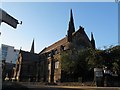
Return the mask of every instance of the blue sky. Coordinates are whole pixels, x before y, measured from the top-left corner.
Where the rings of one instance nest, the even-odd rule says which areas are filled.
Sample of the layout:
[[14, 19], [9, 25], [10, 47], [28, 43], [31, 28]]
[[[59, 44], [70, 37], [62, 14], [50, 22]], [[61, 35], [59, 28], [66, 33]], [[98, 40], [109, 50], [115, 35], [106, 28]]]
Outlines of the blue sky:
[[105, 46], [114, 45], [118, 43], [118, 8], [117, 3], [111, 2], [102, 2], [104, 3], [99, 2], [93, 3], [95, 2], [75, 2], [77, 3], [69, 2], [58, 3], [52, 2], [48, 3], [36, 2], [22, 2], [24, 3], [16, 2], [10, 2], [8, 3], [6, 2], [2, 3], [2, 9], [3, 9], [11, 15], [13, 16], [20, 21], [24, 22], [23, 23], [22, 25], [18, 25], [17, 29], [15, 29], [11, 27], [6, 24], [2, 23], [2, 33], [1, 37], [2, 39], [2, 43], [8, 45], [15, 46], [16, 49], [20, 49], [21, 46], [23, 50], [29, 51], [32, 43], [33, 37], [35, 40], [35, 50], [37, 53], [41, 51], [44, 48], [63, 38], [67, 34], [68, 26], [70, 15], [70, 9], [74, 10], [73, 11], [74, 20], [74, 24], [77, 32], [79, 26], [83, 26], [89, 38], [90, 38], [91, 31], [92, 32], [93, 32], [95, 40], [96, 40], [96, 47], [99, 48], [103, 48], [103, 46]]

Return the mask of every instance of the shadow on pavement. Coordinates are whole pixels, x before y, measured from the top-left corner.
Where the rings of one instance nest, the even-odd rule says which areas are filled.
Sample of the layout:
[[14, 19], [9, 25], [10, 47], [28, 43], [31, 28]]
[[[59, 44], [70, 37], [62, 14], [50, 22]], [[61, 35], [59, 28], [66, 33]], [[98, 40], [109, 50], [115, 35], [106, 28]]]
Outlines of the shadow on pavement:
[[2, 90], [30, 90], [25, 86], [21, 85], [17, 83], [5, 82], [3, 82], [2, 85]]
[[86, 90], [84, 89], [79, 89], [75, 88], [77, 89], [69, 88], [29, 88], [29, 90]]

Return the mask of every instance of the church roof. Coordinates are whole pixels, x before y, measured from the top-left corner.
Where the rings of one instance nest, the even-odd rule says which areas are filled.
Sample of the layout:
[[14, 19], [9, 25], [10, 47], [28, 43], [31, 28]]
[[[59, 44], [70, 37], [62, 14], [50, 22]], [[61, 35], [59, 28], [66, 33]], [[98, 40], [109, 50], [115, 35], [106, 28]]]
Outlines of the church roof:
[[[71, 42], [72, 42], [72, 37], [73, 37], [78, 33], [80, 33], [81, 37], [84, 38], [85, 42], [87, 42], [87, 41], [90, 42], [90, 41], [87, 35], [84, 30], [84, 28], [80, 26], [79, 31], [78, 29], [75, 33], [74, 21], [72, 11], [72, 10], [71, 8], [70, 15], [70, 19], [69, 23], [68, 32], [67, 36], [58, 41], [51, 45], [46, 48], [45, 48], [39, 53], [42, 54], [47, 53], [53, 51], [51, 50], [56, 50], [58, 47], [60, 49], [61, 44], [62, 45], [66, 47], [67, 48], [68, 48], [68, 44]], [[88, 44], [89, 43], [87, 43], [87, 44]], [[67, 45], [67, 46], [66, 46], [66, 45]]]
[[23, 60], [30, 60], [31, 62], [31, 60], [35, 61], [39, 60], [39, 55], [35, 53], [28, 52], [26, 51], [20, 50], [20, 52], [22, 56]]
[[78, 33], [78, 32], [83, 35], [84, 35], [84, 38], [88, 41], [90, 42], [90, 40], [87, 35], [85, 31], [84, 32], [84, 28], [80, 26], [78, 30], [72, 34], [74, 35]]
[[62, 45], [65, 45], [67, 42], [67, 37], [65, 37], [60, 40], [51, 45], [46, 48], [42, 50], [43, 51], [39, 53], [45, 53], [50, 52], [50, 51], [59, 47]]
[[[69, 43], [67, 39], [67, 36], [65, 37], [51, 45], [43, 49], [40, 53], [44, 54], [43, 53], [51, 52], [51, 50], [53, 50], [54, 48], [54, 50], [61, 46], [62, 44], [63, 46], [68, 44]], [[80, 27], [77, 31], [72, 33], [72, 36], [74, 36], [78, 33], [82, 34], [82, 38], [83, 36], [85, 39], [86, 40], [90, 42], [90, 41], [85, 31], [84, 32], [84, 28]]]

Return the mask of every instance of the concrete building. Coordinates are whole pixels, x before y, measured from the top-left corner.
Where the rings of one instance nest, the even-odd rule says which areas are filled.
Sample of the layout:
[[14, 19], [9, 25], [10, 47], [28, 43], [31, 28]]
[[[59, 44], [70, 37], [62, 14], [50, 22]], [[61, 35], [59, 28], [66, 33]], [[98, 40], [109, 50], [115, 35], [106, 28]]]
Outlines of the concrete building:
[[2, 44], [1, 47], [1, 52], [2, 58], [1, 56], [2, 66], [2, 80], [4, 81], [6, 77], [7, 76], [10, 80], [13, 76], [13, 69], [15, 65], [17, 58], [18, 58], [19, 50], [14, 49], [14, 47], [13, 46], [9, 46], [9, 45]]
[[9, 46], [9, 45], [2, 44], [1, 46], [2, 54], [2, 60], [6, 60], [4, 61], [11, 63], [9, 62], [16, 63], [17, 57], [18, 59], [19, 50], [15, 49], [14, 48], [13, 46]]

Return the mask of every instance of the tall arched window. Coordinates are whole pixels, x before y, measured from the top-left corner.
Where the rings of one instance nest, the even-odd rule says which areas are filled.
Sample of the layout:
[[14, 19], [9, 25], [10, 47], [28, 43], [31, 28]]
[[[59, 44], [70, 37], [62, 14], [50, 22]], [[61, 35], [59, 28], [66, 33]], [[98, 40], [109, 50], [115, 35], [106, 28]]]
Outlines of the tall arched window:
[[59, 67], [59, 61], [56, 61], [55, 64], [55, 69], [58, 69]]

